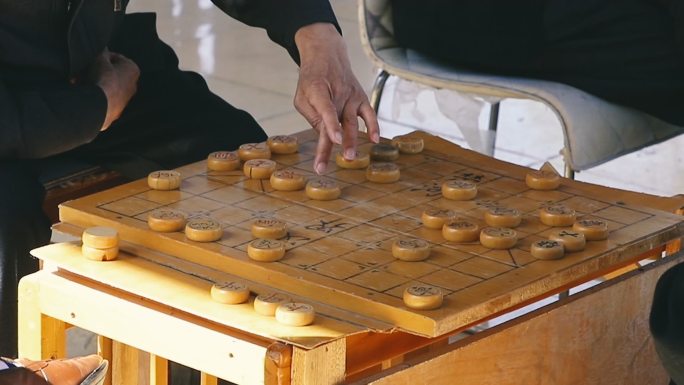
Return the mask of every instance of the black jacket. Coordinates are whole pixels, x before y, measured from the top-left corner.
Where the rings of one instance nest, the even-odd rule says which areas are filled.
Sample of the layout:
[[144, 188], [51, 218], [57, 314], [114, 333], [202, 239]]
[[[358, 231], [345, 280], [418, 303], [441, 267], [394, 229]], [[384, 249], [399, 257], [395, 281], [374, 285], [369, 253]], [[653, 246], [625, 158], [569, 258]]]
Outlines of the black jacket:
[[[89, 142], [96, 137], [106, 114], [107, 102], [103, 91], [95, 85], [73, 84], [68, 80], [81, 73], [108, 44], [113, 38], [120, 20], [124, 15], [127, 0], [0, 0], [0, 159], [40, 158], [63, 152]], [[286, 48], [294, 60], [298, 61], [298, 53], [294, 41], [294, 34], [300, 27], [317, 22], [329, 22], [338, 26], [328, 0], [211, 0], [224, 12], [249, 25], [265, 28], [273, 41]]]

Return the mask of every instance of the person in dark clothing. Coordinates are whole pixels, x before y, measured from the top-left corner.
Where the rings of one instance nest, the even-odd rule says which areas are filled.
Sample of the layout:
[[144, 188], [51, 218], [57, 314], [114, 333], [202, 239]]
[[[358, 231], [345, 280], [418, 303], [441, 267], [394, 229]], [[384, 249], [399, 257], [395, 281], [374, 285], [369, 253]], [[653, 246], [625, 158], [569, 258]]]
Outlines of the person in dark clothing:
[[[265, 132], [248, 113], [235, 108], [211, 92], [200, 75], [178, 69], [178, 60], [172, 49], [157, 37], [154, 13], [125, 14], [127, 0], [34, 0], [26, 1], [0, 0], [0, 177], [4, 181], [0, 185], [0, 356], [17, 356], [17, 284], [21, 277], [37, 270], [37, 261], [28, 255], [30, 250], [50, 242], [49, 222], [41, 210], [44, 188], [38, 181], [44, 165], [57, 159], [70, 157], [115, 169], [128, 178], [138, 178], [156, 169], [169, 169], [204, 158], [210, 151], [234, 149], [243, 143], [264, 141]], [[294, 105], [320, 134], [315, 163], [317, 173], [325, 169], [333, 142], [342, 144], [347, 158], [353, 158], [359, 116], [366, 122], [371, 140], [377, 141], [379, 137], [375, 115], [362, 88], [352, 73], [336, 19], [327, 0], [249, 0], [214, 0], [215, 4], [228, 14], [250, 25], [265, 28], [272, 40], [285, 48], [301, 68]]]
[[684, 384], [684, 264], [680, 264], [665, 272], [656, 285], [650, 317], [650, 327], [654, 340], [656, 349], [665, 367], [672, 378], [671, 385]]
[[672, 124], [684, 126], [684, 110], [680, 106], [684, 98], [684, 0], [528, 0], [509, 2], [490, 0], [430, 0], [424, 3], [407, 0], [392, 0], [394, 33], [399, 44], [461, 67], [488, 73], [535, 78], [565, 83], [612, 102], [641, 110]]
[[[493, 0], [431, 0], [420, 2], [409, 0], [391, 0], [395, 35], [399, 45], [419, 51], [451, 64], [487, 73], [535, 78], [565, 83], [612, 102], [641, 110], [672, 124], [684, 126], [684, 0], [527, 0], [510, 2]], [[657, 350], [674, 383], [684, 384], [684, 264], [665, 272], [655, 291], [650, 323]]]

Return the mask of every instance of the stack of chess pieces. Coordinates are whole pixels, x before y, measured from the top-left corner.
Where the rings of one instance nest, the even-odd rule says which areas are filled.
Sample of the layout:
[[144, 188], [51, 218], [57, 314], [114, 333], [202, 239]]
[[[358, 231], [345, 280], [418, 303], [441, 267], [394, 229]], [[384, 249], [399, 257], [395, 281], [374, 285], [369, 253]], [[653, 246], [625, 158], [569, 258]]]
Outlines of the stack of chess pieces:
[[[245, 176], [251, 179], [269, 180], [272, 188], [278, 191], [294, 191], [303, 190], [307, 197], [314, 200], [334, 200], [340, 197], [341, 189], [333, 179], [318, 177], [308, 178], [293, 169], [277, 169], [277, 163], [270, 159], [272, 154], [292, 154], [298, 151], [297, 137], [292, 136], [274, 136], [264, 143], [243, 144], [237, 151], [220, 151], [209, 154], [206, 167], [212, 171], [235, 171], [241, 167]], [[441, 230], [444, 239], [456, 243], [477, 243], [492, 249], [511, 249], [518, 243], [516, 228], [521, 222], [521, 214], [518, 210], [504, 207], [492, 207], [485, 213], [484, 218], [487, 227], [481, 228], [476, 220], [460, 217], [452, 210], [426, 209], [421, 217], [424, 227]], [[561, 205], [550, 205], [540, 209], [539, 220], [546, 225], [559, 228], [546, 239], [534, 242], [529, 249], [535, 258], [549, 260], [562, 258], [565, 253], [583, 250], [587, 241], [607, 239], [607, 222], [598, 218], [576, 220], [576, 211]], [[339, 168], [365, 170], [366, 180], [375, 183], [394, 183], [400, 179], [400, 167], [393, 163], [402, 154], [419, 154], [425, 145], [420, 137], [401, 136], [393, 139], [391, 144], [375, 144], [368, 153], [358, 152], [353, 160], [345, 159], [341, 153], [336, 154], [335, 161]], [[223, 235], [221, 223], [209, 217], [188, 218], [183, 212], [165, 208], [150, 212], [147, 225], [154, 231], [163, 232], [183, 231], [188, 239], [197, 242], [211, 242], [220, 240]], [[286, 255], [285, 243], [281, 239], [287, 236], [286, 223], [274, 218], [253, 221], [251, 229], [254, 239], [247, 245], [247, 254], [251, 259], [261, 262], [276, 262]], [[289, 302], [286, 295], [277, 292], [255, 297], [254, 306], [259, 314], [274, 316], [282, 323], [297, 326], [309, 325], [314, 319], [314, 309], [307, 304]], [[443, 294], [440, 288], [419, 283], [405, 289], [403, 299], [407, 307], [419, 310], [438, 309], [443, 303]], [[423, 239], [399, 238], [392, 244], [392, 254], [398, 259], [405, 261], [422, 261], [430, 257], [430, 244]], [[218, 302], [229, 304], [244, 303], [250, 298], [250, 290], [239, 281], [215, 284], [211, 291], [212, 298]], [[529, 188], [537, 190], [553, 190], [559, 187], [562, 179], [550, 165], [545, 165], [541, 170], [528, 173], [525, 180]], [[449, 180], [442, 184], [442, 197], [452, 200], [474, 200], [477, 196], [477, 184], [467, 180]], [[172, 170], [161, 170], [148, 175], [148, 186], [155, 190], [175, 190], [181, 186], [181, 174]]]
[[98, 226], [87, 228], [82, 234], [82, 244], [81, 248], [83, 256], [89, 260], [98, 261], [109, 261], [114, 260], [118, 257], [119, 251], [118, 242], [119, 244], [119, 238], [117, 230], [111, 227]]

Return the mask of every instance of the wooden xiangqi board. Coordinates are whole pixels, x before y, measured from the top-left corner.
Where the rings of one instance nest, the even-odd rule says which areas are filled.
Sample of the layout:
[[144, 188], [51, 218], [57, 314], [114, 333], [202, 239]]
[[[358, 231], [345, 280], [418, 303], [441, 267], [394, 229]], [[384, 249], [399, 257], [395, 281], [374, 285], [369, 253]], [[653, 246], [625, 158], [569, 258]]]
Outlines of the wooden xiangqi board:
[[[401, 181], [389, 184], [378, 184], [365, 181], [365, 170], [338, 169], [332, 161], [325, 176], [336, 180], [343, 190], [339, 200], [314, 201], [307, 198], [304, 191], [286, 192], [273, 191], [267, 180], [248, 180], [241, 171], [221, 172], [207, 171], [205, 161], [179, 168], [183, 178], [180, 191], [153, 191], [141, 180], [64, 204], [60, 208], [61, 221], [83, 228], [96, 225], [116, 226], [123, 241], [146, 247], [308, 298], [390, 323], [413, 333], [435, 336], [461, 328], [574, 283], [586, 281], [612, 268], [630, 263], [641, 253], [682, 235], [684, 227], [681, 217], [653, 209], [629, 206], [612, 200], [617, 196], [611, 190], [568, 180], [555, 191], [531, 191], [524, 182], [526, 168], [491, 159], [422, 133], [413, 133], [426, 139], [426, 150], [419, 155], [401, 155], [396, 162], [401, 168]], [[482, 222], [483, 210], [496, 205], [515, 208], [523, 213], [523, 222], [516, 230], [521, 238], [512, 250], [490, 250], [478, 244], [456, 244], [444, 241], [440, 231], [423, 228], [419, 217], [425, 209], [433, 207], [449, 209]], [[589, 215], [605, 219], [611, 232], [607, 241], [588, 242], [585, 251], [571, 253], [558, 261], [539, 261], [529, 254], [529, 244], [545, 237], [552, 229], [540, 222], [537, 215], [539, 208], [553, 202], [560, 202], [577, 211], [579, 217]], [[187, 240], [183, 233], [157, 233], [147, 229], [146, 218], [148, 212], [162, 207], [177, 209], [192, 215], [208, 215], [224, 224], [224, 237], [218, 242], [200, 243]], [[289, 229], [286, 256], [279, 262], [262, 263], [249, 260], [245, 247], [251, 239], [250, 228], [254, 218], [272, 217], [285, 221]], [[405, 308], [402, 299], [403, 289], [416, 282], [439, 286], [446, 294], [443, 306], [438, 310], [420, 311]], [[317, 136], [309, 131], [299, 134], [300, 148], [297, 154], [273, 156], [280, 168], [290, 167], [310, 177]], [[391, 242], [402, 236], [421, 238], [433, 243], [431, 257], [421, 262], [401, 262], [391, 255]], [[466, 179], [478, 183], [478, 195], [473, 201], [452, 201], [441, 198], [440, 185], [448, 179]], [[368, 150], [370, 143], [361, 140], [360, 150]]]

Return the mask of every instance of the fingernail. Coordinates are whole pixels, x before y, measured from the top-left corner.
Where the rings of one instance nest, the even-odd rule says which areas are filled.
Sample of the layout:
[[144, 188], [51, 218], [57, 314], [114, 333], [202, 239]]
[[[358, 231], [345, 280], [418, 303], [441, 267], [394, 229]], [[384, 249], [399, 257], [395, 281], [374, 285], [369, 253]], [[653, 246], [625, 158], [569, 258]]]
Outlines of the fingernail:
[[356, 151], [352, 148], [349, 148], [345, 150], [344, 154], [344, 158], [348, 160], [352, 160], [355, 159], [356, 155]]
[[342, 134], [339, 132], [335, 132], [335, 141], [337, 144], [341, 144], [342, 142]]
[[373, 142], [379, 142], [380, 138], [378, 133], [373, 133], [372, 138]]
[[320, 175], [321, 174], [325, 172], [326, 168], [326, 164], [322, 162], [320, 162], [315, 165], [315, 169], [316, 173]]

